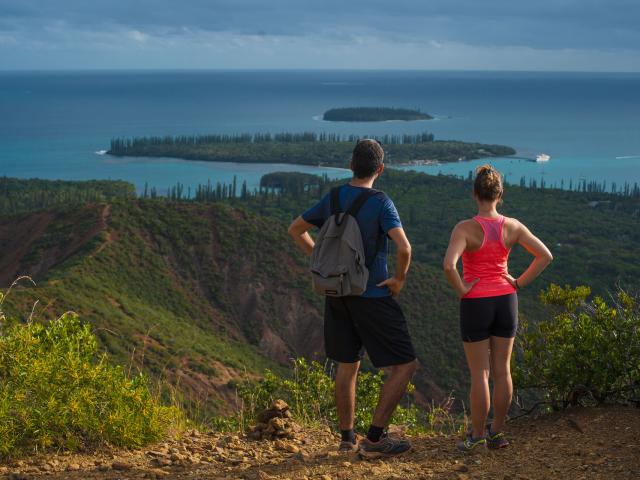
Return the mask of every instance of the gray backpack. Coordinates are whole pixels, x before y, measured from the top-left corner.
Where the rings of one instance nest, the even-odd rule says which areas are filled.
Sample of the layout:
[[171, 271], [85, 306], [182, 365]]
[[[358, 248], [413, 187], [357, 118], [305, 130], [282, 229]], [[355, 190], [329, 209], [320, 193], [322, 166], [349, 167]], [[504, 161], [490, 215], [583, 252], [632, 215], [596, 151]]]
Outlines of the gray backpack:
[[[331, 190], [331, 215], [325, 222], [319, 232], [311, 256], [311, 262], [310, 266], [314, 291], [319, 294], [327, 296], [337, 297], [361, 295], [366, 290], [369, 274], [365, 259], [365, 252], [363, 244], [361, 231], [357, 222], [356, 216], [360, 209], [369, 198], [381, 192], [371, 189], [366, 190], [360, 194], [346, 212], [341, 211], [339, 203], [339, 186]], [[375, 254], [380, 249], [378, 243]]]

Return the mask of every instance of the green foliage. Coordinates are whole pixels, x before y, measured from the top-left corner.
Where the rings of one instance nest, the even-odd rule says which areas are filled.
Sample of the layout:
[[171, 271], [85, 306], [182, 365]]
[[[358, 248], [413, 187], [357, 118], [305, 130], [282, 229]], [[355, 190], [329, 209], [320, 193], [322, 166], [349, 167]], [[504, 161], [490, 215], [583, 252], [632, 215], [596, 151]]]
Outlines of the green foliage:
[[128, 182], [104, 180], [78, 181], [47, 180], [35, 179], [20, 179], [4, 177], [0, 177], [0, 215], [13, 214], [53, 207], [67, 207], [75, 205], [81, 205], [89, 202], [93, 203], [111, 201], [117, 199], [134, 199], [136, 195], [134, 186]]
[[[321, 423], [337, 427], [337, 414], [335, 402], [335, 382], [330, 371], [318, 362], [308, 362], [301, 357], [292, 361], [292, 376], [281, 376], [267, 369], [264, 378], [258, 381], [246, 381], [239, 384], [237, 389], [241, 402], [240, 412], [232, 419], [213, 421], [219, 426], [223, 425], [227, 428], [245, 427], [255, 421], [256, 414], [268, 407], [274, 399], [282, 399], [287, 402], [296, 421], [309, 425]], [[355, 429], [364, 433], [371, 423], [372, 415], [378, 400], [383, 380], [383, 371], [375, 373], [362, 371], [358, 374], [356, 398]], [[425, 420], [416, 406], [407, 398], [405, 405], [398, 406], [391, 420], [393, 424], [406, 426], [411, 431], [424, 431], [426, 427]], [[409, 393], [415, 388], [410, 384]]]
[[620, 290], [609, 305], [602, 297], [596, 296], [589, 301], [590, 289], [586, 287], [569, 288], [553, 285], [540, 295], [543, 302], [554, 307], [556, 311], [552, 318], [530, 325], [525, 322], [517, 342], [518, 359], [515, 363], [514, 380], [520, 389], [534, 388], [541, 391], [548, 403], [555, 408], [587, 403], [601, 403], [607, 401], [624, 401], [640, 391], [640, 306], [635, 298]]
[[[104, 354], [99, 353], [97, 341], [88, 324], [82, 324], [74, 313], [69, 313], [45, 324], [30, 322], [23, 324], [14, 321], [0, 334], [0, 456], [7, 456], [50, 448], [75, 449], [107, 443], [125, 447], [136, 447], [160, 439], [172, 428], [177, 426], [181, 418], [179, 410], [161, 405], [149, 390], [146, 377], [141, 374], [130, 377], [121, 367], [111, 365]], [[0, 307], [4, 298], [0, 294]]]
[[260, 189], [275, 189], [281, 193], [290, 194], [294, 196], [299, 196], [306, 192], [317, 189], [322, 189], [325, 184], [330, 182], [327, 178], [316, 175], [297, 172], [273, 172], [262, 176], [260, 182]]
[[546, 291], [541, 291], [540, 298], [543, 303], [547, 305], [553, 305], [566, 308], [570, 312], [574, 312], [579, 306], [584, 305], [587, 299], [591, 294], [591, 288], [587, 286], [580, 286], [572, 288], [568, 285], [564, 287], [555, 284], [551, 284]]
[[323, 116], [324, 121], [339, 121], [362, 122], [376, 121], [397, 120], [402, 120], [406, 121], [417, 120], [432, 119], [432, 116], [417, 110], [402, 108], [376, 107], [349, 107], [347, 108], [336, 108], [326, 111]]

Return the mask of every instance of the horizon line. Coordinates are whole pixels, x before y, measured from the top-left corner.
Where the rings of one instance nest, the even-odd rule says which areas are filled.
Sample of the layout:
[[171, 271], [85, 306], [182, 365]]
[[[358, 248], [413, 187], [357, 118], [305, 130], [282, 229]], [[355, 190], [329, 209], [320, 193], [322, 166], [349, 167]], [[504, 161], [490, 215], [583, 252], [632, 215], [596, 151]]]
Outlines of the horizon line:
[[0, 68], [0, 73], [95, 73], [106, 72], [120, 73], [187, 72], [304, 72], [419, 72], [448, 73], [503, 73], [572, 74], [640, 74], [640, 69], [636, 70], [549, 70], [539, 69], [535, 70], [515, 69], [430, 69], [408, 68], [404, 69], [388, 68], [343, 68], [339, 67], [323, 68], [306, 67], [302, 68], [293, 67], [273, 68], [223, 68], [219, 67], [187, 68], [157, 68], [153, 67], [145, 68], [126, 68], [116, 67], [114, 68], [40, 68], [8, 69]]

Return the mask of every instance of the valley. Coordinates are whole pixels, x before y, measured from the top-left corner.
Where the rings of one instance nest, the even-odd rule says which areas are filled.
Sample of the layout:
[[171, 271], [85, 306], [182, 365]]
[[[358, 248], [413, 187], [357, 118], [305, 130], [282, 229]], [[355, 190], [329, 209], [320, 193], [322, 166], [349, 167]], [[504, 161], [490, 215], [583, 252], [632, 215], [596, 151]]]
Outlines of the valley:
[[[20, 275], [31, 275], [38, 287], [17, 287], [4, 304], [9, 316], [30, 310], [35, 300], [34, 318], [53, 318], [71, 309], [92, 325], [103, 345], [116, 362], [151, 373], [154, 378], [167, 378], [190, 406], [205, 416], [232, 411], [235, 403], [235, 383], [244, 378], [258, 378], [265, 368], [284, 372], [289, 359], [300, 356], [322, 360], [322, 300], [311, 292], [305, 259], [296, 251], [286, 233], [288, 222], [334, 184], [319, 177], [285, 174], [287, 189], [264, 188], [259, 194], [208, 201], [132, 198], [127, 192], [100, 202], [40, 205], [27, 212], [0, 217], [0, 249], [4, 252], [0, 266], [0, 282], [4, 288]], [[442, 276], [440, 263], [453, 224], [474, 212], [468, 182], [451, 177], [386, 171], [378, 186], [395, 200], [415, 251], [407, 287], [399, 299], [405, 309], [421, 363], [414, 397], [420, 403], [443, 400], [452, 393], [460, 409], [468, 386], [457, 322], [457, 300]], [[538, 292], [550, 283], [592, 286], [596, 293], [606, 296], [614, 285], [637, 290], [640, 266], [633, 258], [640, 245], [638, 199], [609, 194], [509, 187], [505, 198], [504, 213], [519, 218], [552, 247], [556, 261], [537, 283], [521, 293], [521, 317], [534, 321], [548, 314], [537, 300]], [[513, 252], [512, 269], [516, 272], [525, 267], [526, 255], [519, 248]]]

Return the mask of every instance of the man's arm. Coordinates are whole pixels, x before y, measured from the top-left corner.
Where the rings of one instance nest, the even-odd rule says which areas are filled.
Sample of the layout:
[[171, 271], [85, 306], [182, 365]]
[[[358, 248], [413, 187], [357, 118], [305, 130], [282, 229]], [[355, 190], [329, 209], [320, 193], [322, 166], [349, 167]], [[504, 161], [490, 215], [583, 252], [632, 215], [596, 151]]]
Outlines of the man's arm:
[[306, 221], [299, 215], [291, 224], [288, 229], [288, 233], [293, 239], [297, 246], [309, 257], [315, 244], [308, 231], [315, 226]]
[[389, 230], [387, 233], [396, 245], [397, 249], [396, 270], [395, 275], [377, 285], [380, 286], [387, 286], [390, 290], [393, 296], [397, 296], [405, 285], [406, 277], [411, 261], [411, 246], [402, 227], [397, 227]]

